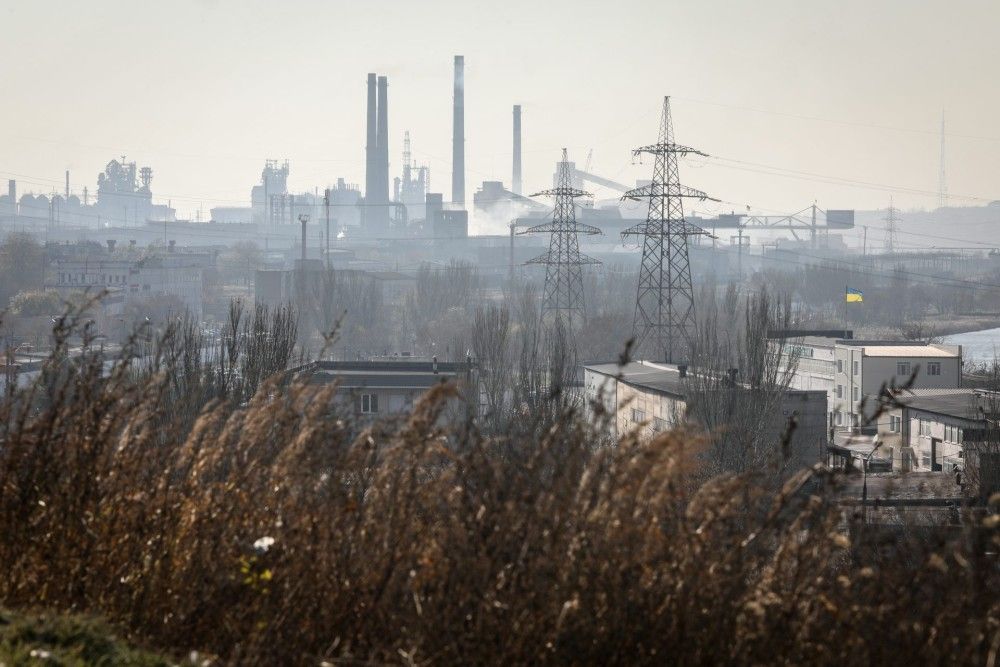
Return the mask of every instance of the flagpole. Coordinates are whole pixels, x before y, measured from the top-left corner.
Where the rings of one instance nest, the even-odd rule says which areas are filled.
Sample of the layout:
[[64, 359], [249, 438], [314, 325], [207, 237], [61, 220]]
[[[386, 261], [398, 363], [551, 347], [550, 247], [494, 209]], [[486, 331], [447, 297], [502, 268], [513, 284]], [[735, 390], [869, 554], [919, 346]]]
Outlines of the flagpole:
[[845, 284], [844, 303], [843, 307], [844, 309], [844, 318], [845, 328], [849, 323], [847, 312], [847, 298], [849, 286]]

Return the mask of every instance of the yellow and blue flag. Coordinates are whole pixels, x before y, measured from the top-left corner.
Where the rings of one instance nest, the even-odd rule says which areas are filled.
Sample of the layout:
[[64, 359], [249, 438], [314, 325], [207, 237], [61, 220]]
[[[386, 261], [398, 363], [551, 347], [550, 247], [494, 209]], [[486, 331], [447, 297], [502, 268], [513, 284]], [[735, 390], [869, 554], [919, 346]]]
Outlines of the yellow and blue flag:
[[863, 295], [862, 291], [857, 289], [847, 287], [845, 297], [846, 302], [850, 303], [859, 302], [863, 302]]

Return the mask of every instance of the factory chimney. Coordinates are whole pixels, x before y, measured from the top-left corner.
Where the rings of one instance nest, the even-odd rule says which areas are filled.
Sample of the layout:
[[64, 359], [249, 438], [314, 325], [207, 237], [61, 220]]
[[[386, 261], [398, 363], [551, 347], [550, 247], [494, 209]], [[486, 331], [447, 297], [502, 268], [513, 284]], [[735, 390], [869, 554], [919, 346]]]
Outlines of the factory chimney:
[[377, 133], [376, 140], [378, 160], [377, 164], [378, 174], [378, 184], [377, 203], [380, 205], [376, 215], [380, 229], [388, 227], [389, 175], [387, 113], [387, 76], [379, 76], [377, 80], [378, 105], [377, 112]]
[[512, 192], [518, 195], [522, 195], [522, 162], [521, 139], [521, 105], [513, 105], [513, 163], [512, 186]]
[[69, 170], [65, 170], [65, 197], [68, 201], [70, 194], [70, 174]]
[[12, 179], [8, 179], [8, 194], [14, 214], [15, 216], [17, 211], [16, 186], [16, 180]]
[[[377, 187], [377, 153], [376, 104], [376, 73], [369, 73], [367, 80], [367, 122], [366, 163], [365, 198], [367, 204], [374, 200]], [[363, 222], [367, 223], [370, 211], [367, 206], [362, 209]]]
[[453, 114], [453, 159], [452, 182], [452, 203], [464, 206], [465, 202], [464, 155], [464, 56], [456, 55], [454, 59], [454, 91]]

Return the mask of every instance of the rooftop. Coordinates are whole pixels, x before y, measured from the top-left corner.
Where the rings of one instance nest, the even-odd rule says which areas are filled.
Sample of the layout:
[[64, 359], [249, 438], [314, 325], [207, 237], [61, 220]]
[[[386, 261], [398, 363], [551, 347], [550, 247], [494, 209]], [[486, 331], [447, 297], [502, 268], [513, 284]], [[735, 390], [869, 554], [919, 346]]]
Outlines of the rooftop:
[[636, 361], [630, 362], [624, 366], [614, 363], [585, 365], [586, 369], [611, 377], [620, 377], [622, 382], [630, 385], [647, 388], [682, 397], [686, 395], [686, 391], [677, 367], [665, 364], [655, 364], [651, 362]]
[[924, 344], [884, 345], [869, 346], [862, 344], [864, 357], [908, 357], [931, 358], [957, 358], [960, 353], [956, 350], [952, 350], [942, 346]]
[[361, 388], [374, 389], [426, 389], [463, 376], [473, 368], [472, 364], [463, 362], [407, 361], [317, 361], [295, 369], [292, 372], [310, 372], [310, 382], [316, 383], [339, 382], [342, 389], [357, 389]]
[[988, 408], [984, 401], [984, 394], [971, 389], [954, 389], [950, 390], [909, 390], [900, 395], [899, 401], [910, 408], [942, 415], [978, 421], [984, 419], [979, 407]]

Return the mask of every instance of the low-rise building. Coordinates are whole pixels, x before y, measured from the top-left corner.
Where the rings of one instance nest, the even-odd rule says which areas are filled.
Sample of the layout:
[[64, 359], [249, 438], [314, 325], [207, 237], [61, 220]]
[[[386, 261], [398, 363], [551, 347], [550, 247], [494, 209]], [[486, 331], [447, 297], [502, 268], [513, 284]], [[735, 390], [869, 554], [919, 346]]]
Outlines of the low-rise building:
[[844, 429], [860, 427], [864, 421], [861, 406], [862, 401], [877, 396], [883, 384], [893, 382], [901, 386], [913, 377], [913, 389], [953, 389], [961, 387], [962, 346], [945, 345], [915, 342], [849, 341], [838, 341], [835, 347], [834, 399], [831, 404], [834, 427]]
[[[612, 418], [614, 438], [637, 427], [649, 435], [665, 430], [682, 421], [686, 416], [691, 389], [687, 367], [639, 361], [622, 366], [615, 363], [584, 365], [584, 390], [588, 405], [599, 403]], [[791, 459], [796, 465], [807, 466], [826, 460], [827, 426], [827, 391], [788, 389], [782, 398], [780, 408], [771, 418], [771, 428], [776, 444], [785, 432], [790, 418], [796, 416], [797, 426], [791, 435], [789, 446]], [[737, 389], [750, 393], [750, 389], [737, 385]]]
[[457, 419], [476, 412], [478, 405], [478, 374], [472, 362], [441, 362], [433, 360], [317, 361], [293, 370], [294, 373], [307, 373], [311, 383], [321, 384], [336, 383], [338, 399], [343, 406], [360, 421], [401, 416], [407, 414], [426, 391], [442, 383], [452, 382], [457, 385], [463, 398], [451, 404], [447, 417]]
[[166, 295], [176, 297], [195, 319], [202, 319], [203, 274], [206, 269], [214, 266], [215, 258], [213, 253], [173, 252], [172, 248], [167, 252], [140, 256], [137, 252], [128, 251], [114, 252], [98, 252], [80, 257], [70, 257], [55, 261], [50, 274], [54, 281], [47, 286], [65, 298], [75, 293], [106, 291], [108, 296], [101, 302], [102, 313], [107, 316], [121, 316], [126, 306], [152, 297]]
[[877, 395], [882, 385], [894, 381], [898, 387], [913, 378], [912, 388], [953, 389], [961, 387], [962, 346], [937, 344], [917, 341], [876, 341], [854, 340], [850, 331], [810, 332], [783, 331], [772, 334], [772, 339], [783, 339], [784, 348], [782, 357], [787, 367], [795, 365], [790, 387], [802, 390], [824, 390], [828, 393], [829, 426], [837, 430], [853, 430], [863, 426], [862, 402]]

